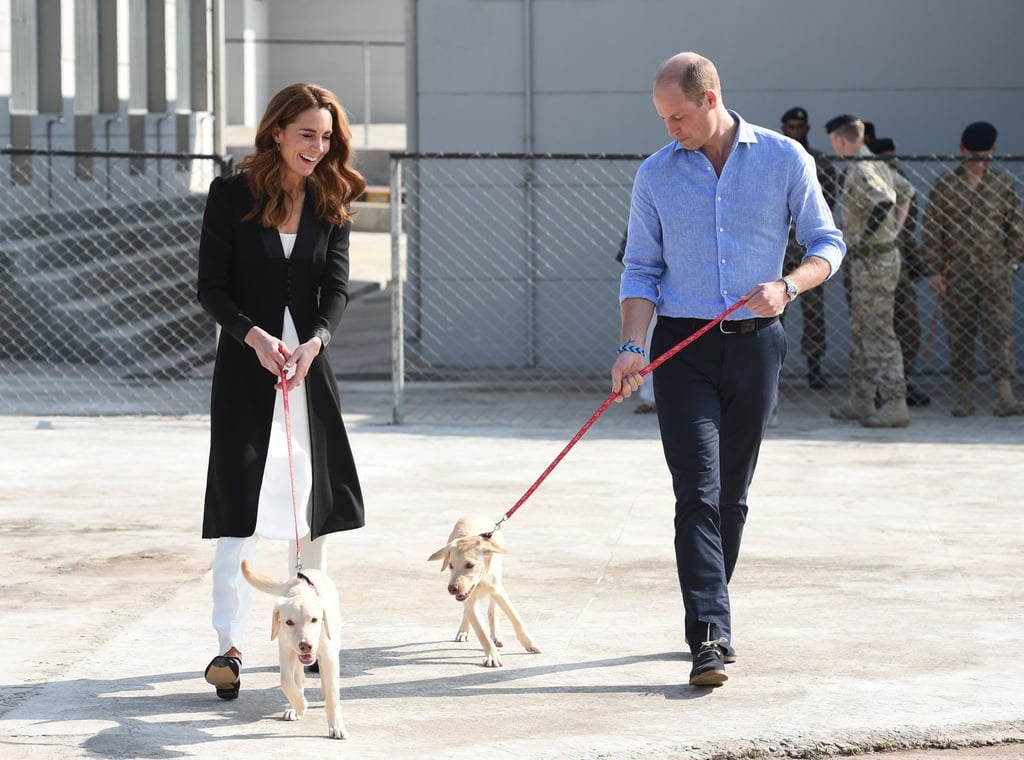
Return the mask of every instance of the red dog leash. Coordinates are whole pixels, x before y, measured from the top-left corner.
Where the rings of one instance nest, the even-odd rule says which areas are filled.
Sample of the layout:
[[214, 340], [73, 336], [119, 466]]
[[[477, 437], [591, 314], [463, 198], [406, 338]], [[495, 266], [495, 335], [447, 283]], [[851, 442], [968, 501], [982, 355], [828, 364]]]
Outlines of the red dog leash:
[[[621, 391], [611, 393], [537, 479], [523, 495], [502, 517], [494, 526], [495, 531], [518, 510], [536, 490], [567, 454], [617, 398], [621, 395]], [[673, 347], [652, 361], [639, 372], [642, 377], [647, 375], [744, 305], [748, 299], [743, 298]]]
[[281, 371], [281, 380], [283, 399], [283, 405], [287, 443], [288, 460], [295, 532], [296, 554], [296, 570], [300, 578], [302, 567], [301, 560], [297, 511], [297, 501], [291, 427], [288, 380], [286, 371]]

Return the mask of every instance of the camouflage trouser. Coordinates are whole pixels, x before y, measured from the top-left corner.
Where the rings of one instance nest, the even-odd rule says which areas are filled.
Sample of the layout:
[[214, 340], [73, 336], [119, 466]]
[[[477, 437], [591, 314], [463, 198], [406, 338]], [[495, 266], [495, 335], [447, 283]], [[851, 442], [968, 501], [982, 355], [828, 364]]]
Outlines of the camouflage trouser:
[[1011, 329], [1013, 314], [1013, 288], [1012, 271], [1007, 267], [1005, 273], [994, 267], [983, 271], [950, 271], [947, 280], [947, 291], [942, 300], [943, 322], [947, 330], [951, 373], [954, 382], [972, 382], [976, 377], [975, 356], [975, 340], [980, 327], [985, 359], [994, 380], [1013, 380], [1015, 373], [1015, 358]]
[[850, 332], [851, 338], [850, 373], [855, 385], [875, 385], [882, 401], [906, 397], [906, 386], [902, 353], [894, 328], [894, 301], [901, 263], [899, 249], [883, 253], [850, 254], [844, 264], [848, 269], [852, 283], [850, 291]]
[[[803, 324], [800, 344], [802, 353], [808, 357], [821, 358], [825, 354], [827, 346], [824, 301], [824, 291], [820, 286], [801, 293], [797, 301], [802, 314]], [[786, 252], [784, 261], [783, 274], [789, 273], [801, 263], [805, 250], [799, 246], [788, 246]], [[783, 322], [785, 322], [785, 312], [783, 312]]]
[[901, 267], [895, 294], [894, 311], [894, 326], [901, 348], [903, 359], [905, 376], [910, 376], [914, 371], [915, 363], [921, 347], [922, 324], [919, 317], [917, 295], [914, 285], [910, 277], [910, 270], [904, 263]]

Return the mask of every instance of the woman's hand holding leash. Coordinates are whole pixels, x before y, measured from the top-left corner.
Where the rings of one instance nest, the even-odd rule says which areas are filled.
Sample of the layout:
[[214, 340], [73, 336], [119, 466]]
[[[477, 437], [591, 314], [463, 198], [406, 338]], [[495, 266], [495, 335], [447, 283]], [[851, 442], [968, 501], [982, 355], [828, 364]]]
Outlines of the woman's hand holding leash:
[[[308, 373], [312, 362], [322, 349], [322, 343], [319, 338], [315, 337], [302, 344], [291, 354], [287, 354], [283, 343], [281, 347], [282, 353], [285, 358], [285, 362], [278, 374], [282, 371], [287, 373], [288, 385], [289, 389], [293, 389], [299, 386]], [[275, 387], [279, 390], [283, 389], [283, 385], [279, 382]]]

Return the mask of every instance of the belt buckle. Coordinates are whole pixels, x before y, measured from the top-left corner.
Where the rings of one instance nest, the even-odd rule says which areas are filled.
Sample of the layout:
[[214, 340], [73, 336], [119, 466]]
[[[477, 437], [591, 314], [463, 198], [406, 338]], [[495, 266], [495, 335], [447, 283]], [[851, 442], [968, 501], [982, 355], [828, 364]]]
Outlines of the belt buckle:
[[757, 327], [756, 319], [736, 320], [735, 322], [738, 328], [735, 330], [726, 330], [724, 326], [726, 321], [719, 322], [719, 328], [722, 333], [727, 335], [736, 334], [747, 334], [756, 331]]

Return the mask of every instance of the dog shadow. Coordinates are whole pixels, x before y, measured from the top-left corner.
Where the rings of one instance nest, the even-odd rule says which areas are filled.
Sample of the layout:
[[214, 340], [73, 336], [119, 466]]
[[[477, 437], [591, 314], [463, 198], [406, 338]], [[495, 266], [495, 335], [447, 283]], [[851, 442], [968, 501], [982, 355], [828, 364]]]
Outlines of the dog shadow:
[[[462, 649], [452, 641], [428, 641], [389, 647], [342, 649], [342, 700], [351, 700], [407, 697], [411, 689], [423, 697], [471, 697], [490, 694], [512, 695], [551, 694], [598, 694], [613, 693], [660, 696], [668, 700], [687, 700], [701, 698], [713, 692], [712, 688], [694, 687], [687, 684], [689, 652], [650, 653], [576, 662], [561, 662], [519, 667], [519, 663], [538, 656], [505, 648], [502, 655], [507, 667], [489, 669], [480, 664], [482, 653], [470, 643]], [[540, 677], [635, 665], [643, 663], [669, 663], [682, 680], [678, 683], [594, 685], [562, 683], [554, 684], [524, 684], [520, 689], [508, 684]], [[351, 678], [371, 677], [373, 672], [392, 667], [401, 667], [422, 665], [436, 673], [439, 668], [451, 668], [453, 674], [398, 681], [351, 685]]]
[[[79, 679], [23, 685], [0, 685], [0, 720], [25, 722], [19, 729], [8, 726], [0, 740], [0, 757], [16, 757], [21, 747], [37, 749], [58, 733], [51, 725], [62, 724], [59, 733], [64, 737], [53, 747], [66, 746], [67, 734], [76, 732], [75, 722], [83, 726], [80, 749], [98, 757], [129, 757], [147, 760], [194, 756], [187, 748], [221, 740], [212, 730], [230, 728], [230, 741], [263, 740], [277, 736], [292, 736], [291, 732], [267, 733], [265, 720], [279, 720], [286, 704], [276, 677], [278, 666], [246, 667], [242, 674], [243, 700], [220, 700], [199, 671], [138, 675], [117, 679]], [[318, 679], [311, 673], [306, 682], [312, 720], [318, 720], [323, 709]], [[273, 677], [254, 679], [256, 674], [267, 674]], [[308, 739], [321, 739], [319, 730]], [[104, 728], [94, 729], [95, 724], [104, 724]], [[246, 729], [259, 725], [259, 730]]]

